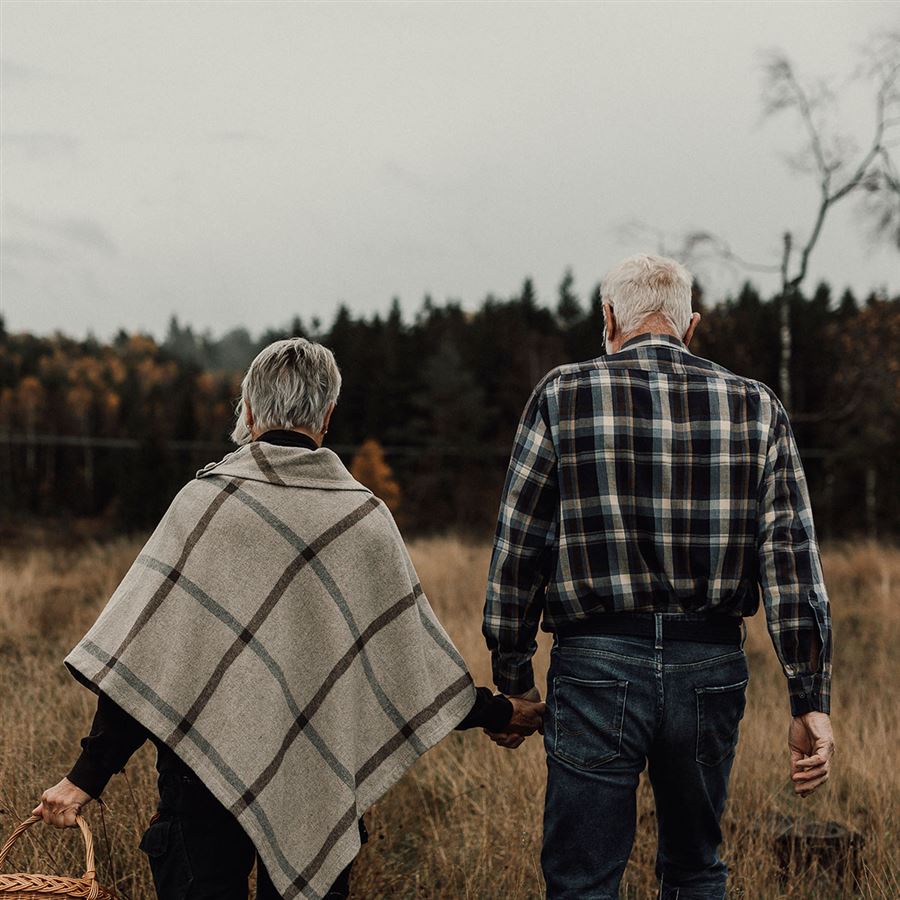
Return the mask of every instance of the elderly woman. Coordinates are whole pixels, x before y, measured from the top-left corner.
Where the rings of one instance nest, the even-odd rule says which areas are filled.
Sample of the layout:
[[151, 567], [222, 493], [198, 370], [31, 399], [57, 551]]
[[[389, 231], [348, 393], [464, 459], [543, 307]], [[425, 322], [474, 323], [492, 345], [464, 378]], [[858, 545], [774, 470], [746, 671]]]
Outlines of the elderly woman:
[[539, 727], [544, 706], [474, 688], [463, 660], [429, 606], [390, 512], [322, 443], [339, 394], [341, 377], [329, 349], [296, 337], [269, 345], [252, 362], [243, 381], [233, 438], [239, 449], [205, 467], [179, 492], [93, 626], [63, 661], [73, 676], [99, 696], [92, 732], [81, 741], [82, 753], [66, 777], [45, 792], [34, 814], [59, 827], [73, 825], [75, 816], [148, 737], [156, 746], [160, 803], [141, 839], [160, 898], [246, 898], [248, 874], [258, 856], [257, 897], [347, 897], [351, 864], [366, 837], [361, 815], [426, 751], [455, 728], [482, 727], [514, 745]]

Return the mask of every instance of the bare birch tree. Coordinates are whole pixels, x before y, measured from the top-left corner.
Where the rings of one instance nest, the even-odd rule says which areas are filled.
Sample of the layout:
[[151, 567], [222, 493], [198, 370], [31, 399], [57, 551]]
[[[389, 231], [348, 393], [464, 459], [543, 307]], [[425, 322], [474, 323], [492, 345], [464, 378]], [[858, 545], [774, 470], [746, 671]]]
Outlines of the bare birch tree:
[[900, 184], [890, 152], [892, 127], [900, 123], [900, 34], [891, 34], [877, 40], [864, 73], [875, 85], [873, 134], [866, 148], [860, 151], [853, 139], [828, 126], [826, 114], [835, 96], [823, 80], [808, 86], [801, 81], [787, 56], [779, 51], [770, 53], [766, 64], [763, 91], [764, 114], [769, 117], [787, 112], [799, 120], [807, 136], [804, 145], [790, 162], [797, 171], [813, 174], [817, 182], [818, 200], [811, 227], [804, 241], [796, 242], [793, 231], [784, 232], [781, 264], [779, 384], [782, 400], [788, 408], [791, 404], [791, 381], [790, 377], [792, 337], [790, 317], [791, 302], [807, 275], [810, 256], [818, 241], [828, 214], [835, 205], [854, 193], [865, 193], [869, 210], [876, 214], [875, 231], [900, 247]]
[[[768, 264], [751, 263], [737, 254], [723, 238], [708, 231], [696, 230], [684, 234], [676, 247], [668, 252], [691, 265], [710, 258], [734, 268], [780, 274], [781, 288], [778, 296], [780, 333], [779, 393], [786, 408], [792, 405], [791, 374], [792, 336], [790, 311], [792, 303], [808, 273], [810, 257], [817, 244], [830, 210], [851, 195], [859, 195], [874, 237], [888, 241], [900, 250], [900, 175], [890, 152], [900, 140], [900, 32], [878, 36], [865, 51], [865, 62], [856, 74], [874, 88], [874, 118], [872, 134], [862, 150], [856, 141], [832, 125], [829, 119], [837, 96], [823, 80], [808, 83], [800, 78], [786, 53], [772, 50], [765, 58], [762, 97], [764, 117], [791, 115], [802, 128], [805, 138], [799, 150], [788, 160], [793, 170], [814, 176], [818, 194], [811, 226], [800, 240], [794, 230], [784, 231], [780, 262]], [[632, 223], [627, 227], [633, 235], [638, 229], [656, 237], [659, 247], [664, 248], [664, 239], [658, 230]]]

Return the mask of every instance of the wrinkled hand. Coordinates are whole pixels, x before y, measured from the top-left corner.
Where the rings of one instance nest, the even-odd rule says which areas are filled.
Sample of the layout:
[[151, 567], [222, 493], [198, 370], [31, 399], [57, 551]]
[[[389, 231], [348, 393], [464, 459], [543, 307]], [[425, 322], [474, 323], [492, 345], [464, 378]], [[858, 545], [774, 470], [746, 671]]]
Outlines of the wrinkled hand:
[[71, 782], [67, 778], [63, 778], [58, 784], [44, 791], [39, 805], [32, 811], [32, 815], [40, 816], [46, 824], [50, 824], [59, 828], [76, 826], [75, 817], [80, 811], [83, 806], [90, 802], [93, 798]]
[[543, 734], [543, 717], [545, 713], [546, 704], [540, 701], [540, 694], [536, 687], [521, 695], [508, 697], [513, 707], [513, 713], [503, 732], [490, 732], [485, 729], [485, 733], [498, 745], [507, 749], [516, 749], [524, 742], [525, 738], [537, 731]]
[[536, 731], [543, 734], [543, 719], [546, 708], [546, 703], [538, 701], [532, 701], [520, 698], [510, 697], [513, 708], [513, 713], [506, 727], [505, 732], [517, 733], [528, 737]]
[[807, 796], [829, 778], [834, 745], [833, 733], [829, 714], [814, 711], [791, 719], [788, 739], [791, 761], [791, 776], [795, 793], [802, 797]]

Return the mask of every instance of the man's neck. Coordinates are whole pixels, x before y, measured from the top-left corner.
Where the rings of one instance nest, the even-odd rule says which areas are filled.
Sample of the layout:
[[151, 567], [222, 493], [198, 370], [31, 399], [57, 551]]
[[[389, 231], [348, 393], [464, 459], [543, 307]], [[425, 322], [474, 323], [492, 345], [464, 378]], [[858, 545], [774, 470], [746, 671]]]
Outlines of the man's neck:
[[650, 316], [643, 321], [640, 326], [632, 331], [620, 336], [610, 342], [613, 352], [618, 352], [625, 343], [642, 334], [664, 335], [682, 340], [667, 320], [659, 316]]

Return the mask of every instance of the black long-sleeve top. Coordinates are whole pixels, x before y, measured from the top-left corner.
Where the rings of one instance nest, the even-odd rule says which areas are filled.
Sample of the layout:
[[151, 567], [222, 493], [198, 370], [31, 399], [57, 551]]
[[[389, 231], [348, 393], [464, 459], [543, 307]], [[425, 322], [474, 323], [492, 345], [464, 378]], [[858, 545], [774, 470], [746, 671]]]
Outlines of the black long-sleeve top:
[[[90, 733], [81, 739], [82, 752], [67, 775], [68, 780], [95, 798], [99, 797], [113, 774], [120, 771], [136, 750], [149, 738], [157, 748], [157, 768], [159, 772], [170, 771], [188, 775], [193, 774], [188, 766], [164, 743], [100, 690], [97, 706]], [[502, 731], [509, 722], [513, 711], [511, 702], [503, 695], [493, 695], [487, 687], [477, 687], [474, 707], [456, 727], [459, 731], [480, 726], [491, 731]], [[298, 432], [286, 430], [270, 430], [257, 439], [275, 444], [316, 449], [317, 445], [312, 439]]]
[[[149, 738], [157, 748], [157, 768], [160, 772], [171, 771], [189, 775], [193, 774], [189, 767], [162, 741], [149, 731], [104, 693], [100, 692], [90, 733], [80, 740], [82, 751], [66, 778], [95, 799], [101, 795], [112, 775], [121, 771], [134, 752]], [[492, 731], [502, 731], [512, 716], [512, 704], [505, 696], [495, 695], [486, 687], [477, 687], [474, 707], [456, 727], [459, 731], [479, 726]]]

